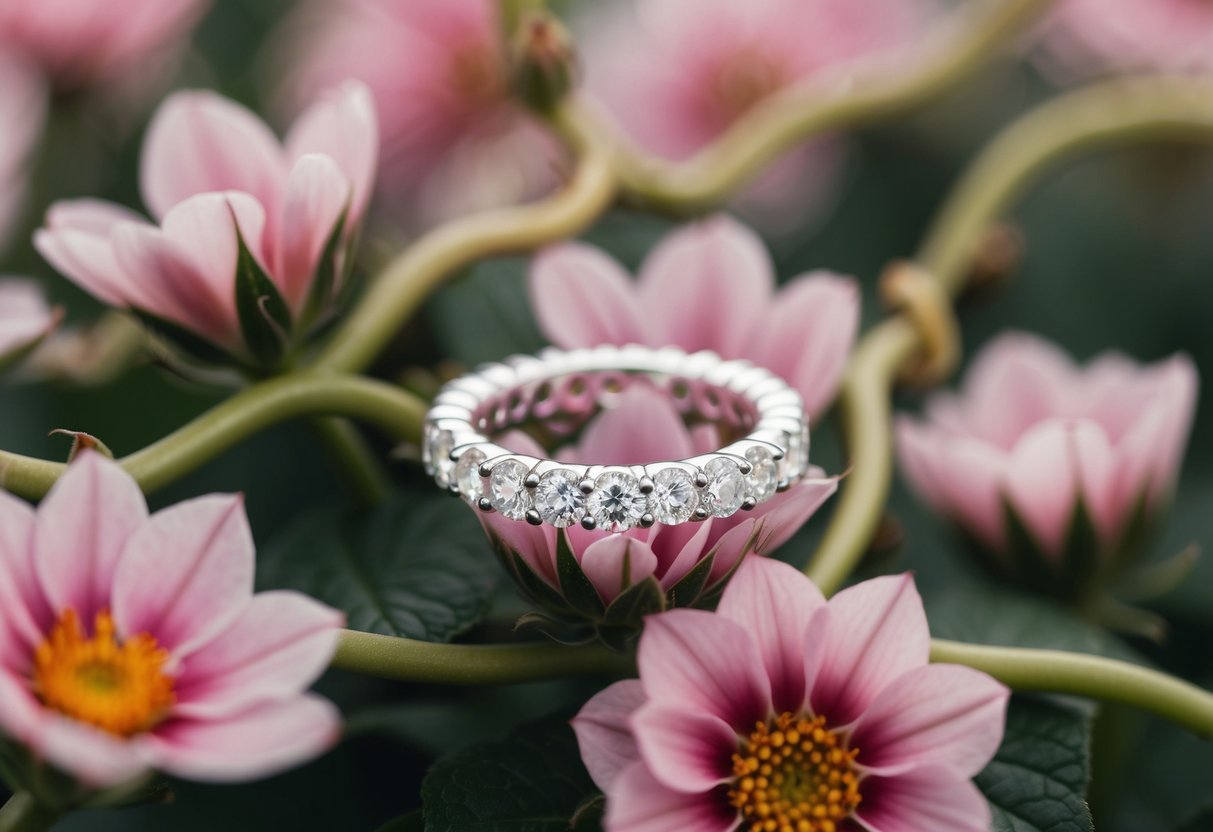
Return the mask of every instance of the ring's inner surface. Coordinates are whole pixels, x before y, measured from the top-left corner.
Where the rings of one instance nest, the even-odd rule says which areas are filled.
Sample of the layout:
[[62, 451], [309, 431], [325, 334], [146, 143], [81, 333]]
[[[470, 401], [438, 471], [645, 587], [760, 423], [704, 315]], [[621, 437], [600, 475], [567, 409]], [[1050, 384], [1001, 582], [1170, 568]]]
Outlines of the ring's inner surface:
[[758, 420], [758, 410], [752, 402], [728, 388], [677, 375], [607, 370], [603, 371], [572, 373], [517, 387], [485, 400], [472, 414], [473, 425], [482, 434], [491, 437], [509, 429], [522, 429], [554, 439], [567, 438], [577, 433], [597, 414], [614, 406], [626, 390], [647, 389], [655, 395], [669, 398], [687, 424], [712, 423], [720, 429], [722, 437], [739, 437], [751, 432]]

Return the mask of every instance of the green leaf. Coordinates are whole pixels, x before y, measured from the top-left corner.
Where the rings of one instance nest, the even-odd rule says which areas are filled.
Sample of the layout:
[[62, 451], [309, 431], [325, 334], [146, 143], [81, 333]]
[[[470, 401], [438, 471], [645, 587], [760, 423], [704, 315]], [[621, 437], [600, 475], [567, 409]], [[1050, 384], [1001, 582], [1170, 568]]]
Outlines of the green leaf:
[[1003, 744], [989, 764], [974, 780], [988, 800], [993, 814], [992, 832], [1092, 832], [1093, 823], [1085, 798], [1089, 776], [1090, 721], [1079, 711], [1035, 699], [1014, 698], [1009, 708]]
[[260, 582], [267, 588], [295, 588], [346, 612], [351, 629], [432, 641], [447, 641], [477, 623], [486, 611], [499, 573], [490, 555], [484, 535], [467, 505], [446, 495], [406, 493], [396, 495], [373, 511], [325, 510], [310, 513], [262, 549], [258, 570]]
[[245, 342], [253, 357], [263, 365], [269, 367], [277, 366], [285, 355], [293, 325], [290, 311], [277, 287], [262, 268], [245, 243], [242, 233], [237, 228], [238, 252], [235, 286], [236, 310]]
[[426, 832], [589, 832], [600, 827], [595, 805], [597, 790], [582, 764], [573, 732], [564, 719], [552, 717], [520, 726], [501, 742], [483, 743], [444, 757], [435, 764], [421, 785]]
[[518, 353], [534, 353], [547, 344], [536, 326], [525, 282], [529, 261], [512, 257], [478, 264], [464, 277], [445, 286], [430, 299], [425, 311], [443, 354], [464, 364], [473, 365]]

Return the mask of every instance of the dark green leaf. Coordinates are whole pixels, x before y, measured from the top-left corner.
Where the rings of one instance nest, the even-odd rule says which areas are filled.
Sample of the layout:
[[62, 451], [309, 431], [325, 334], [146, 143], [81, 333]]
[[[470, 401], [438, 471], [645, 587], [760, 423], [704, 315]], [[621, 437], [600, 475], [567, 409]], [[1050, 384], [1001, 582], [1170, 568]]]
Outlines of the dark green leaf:
[[600, 827], [593, 803], [597, 791], [581, 761], [573, 731], [564, 719], [550, 718], [521, 726], [502, 742], [481, 744], [447, 756], [435, 763], [422, 785], [426, 832], [570, 832], [589, 832]]
[[599, 618], [605, 613], [605, 607], [597, 590], [584, 572], [572, 551], [567, 535], [563, 529], [557, 533], [557, 574], [564, 596], [576, 611], [588, 618]]
[[1093, 825], [1085, 797], [1089, 774], [1090, 725], [1088, 717], [1081, 712], [1040, 700], [1015, 698], [1009, 708], [1004, 740], [995, 757], [974, 780], [990, 802], [993, 815], [993, 832], [1091, 832]]
[[445, 356], [469, 365], [502, 358], [515, 353], [534, 353], [547, 343], [538, 330], [531, 309], [526, 284], [527, 261], [519, 259], [502, 259], [479, 264], [467, 275], [443, 288], [427, 303], [426, 312]]
[[[343, 241], [349, 208], [348, 202], [327, 240], [318, 262], [300, 323], [300, 329], [306, 329], [322, 319], [335, 302], [334, 294], [336, 287], [344, 287], [348, 282], [348, 273], [353, 260], [352, 252], [347, 250], [342, 258]], [[339, 274], [338, 264], [340, 260], [342, 264]]]
[[285, 355], [293, 325], [290, 311], [278, 288], [262, 268], [247, 246], [238, 228], [238, 253], [235, 286], [236, 309], [243, 337], [252, 356], [264, 366], [275, 367]]
[[482, 531], [465, 504], [446, 495], [399, 494], [371, 512], [328, 510], [307, 515], [262, 550], [258, 573], [264, 587], [295, 588], [347, 612], [349, 627], [363, 631], [435, 641], [447, 641], [480, 620], [488, 605], [498, 573]]

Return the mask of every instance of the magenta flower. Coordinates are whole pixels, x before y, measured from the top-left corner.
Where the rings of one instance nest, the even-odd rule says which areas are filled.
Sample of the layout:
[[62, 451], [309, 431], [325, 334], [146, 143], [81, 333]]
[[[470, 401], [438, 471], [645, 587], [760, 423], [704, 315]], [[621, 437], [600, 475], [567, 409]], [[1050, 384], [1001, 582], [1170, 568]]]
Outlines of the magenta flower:
[[968, 372], [962, 395], [938, 394], [928, 402], [924, 421], [901, 417], [896, 424], [902, 468], [911, 485], [935, 509], [953, 520], [986, 549], [1000, 554], [1005, 565], [1015, 545], [1009, 524], [1024, 528], [1038, 551], [1056, 565], [1068, 551], [1080, 507], [1105, 556], [1113, 555], [1131, 529], [1165, 505], [1176, 482], [1196, 402], [1198, 379], [1191, 361], [1181, 354], [1154, 365], [1140, 366], [1120, 354], [1104, 354], [1082, 369], [1052, 345], [1029, 334], [1015, 333], [999, 337], [979, 354]]
[[188, 331], [244, 359], [270, 365], [289, 348], [293, 332], [303, 332], [328, 312], [343, 282], [352, 236], [366, 208], [377, 163], [376, 114], [367, 89], [352, 81], [319, 99], [295, 124], [281, 145], [261, 120], [243, 107], [209, 92], [179, 92], [167, 100], [152, 119], [141, 155], [141, 182], [144, 199], [159, 227], [118, 205], [88, 199], [55, 203], [35, 237], [36, 248], [60, 271], [106, 304], [132, 309]]
[[64, 90], [105, 83], [147, 67], [149, 62], [180, 50], [190, 31], [209, 5], [208, 0], [54, 0], [0, 0], [0, 45], [25, 53], [55, 79], [56, 86]]
[[[933, 0], [752, 0], [743, 4], [729, 0], [636, 0], [616, 7], [618, 14], [588, 16], [583, 35], [587, 89], [604, 104], [630, 137], [645, 151], [673, 160], [684, 160], [705, 147], [760, 101], [783, 88], [809, 78], [844, 77], [849, 63], [886, 57], [921, 36], [936, 7]], [[792, 227], [807, 209], [824, 202], [839, 171], [840, 144], [830, 140], [800, 148], [760, 179], [747, 200], [765, 225], [773, 222]]]
[[725, 215], [718, 216], [670, 233], [648, 256], [635, 283], [609, 256], [587, 245], [569, 243], [548, 248], [535, 260], [530, 281], [531, 298], [541, 330], [554, 344], [566, 348], [635, 343], [657, 346], [678, 346], [690, 352], [708, 348], [728, 359], [743, 358], [778, 374], [801, 393], [808, 414], [819, 416], [835, 397], [859, 322], [859, 293], [853, 279], [818, 271], [795, 278], [777, 291], [771, 260], [758, 235]]
[[987, 832], [991, 810], [971, 780], [992, 757], [1001, 742], [1009, 690], [989, 677], [966, 667], [928, 664], [929, 632], [921, 601], [908, 575], [877, 578], [842, 591], [827, 603], [809, 579], [788, 565], [768, 559], [749, 558], [725, 590], [717, 611], [679, 610], [648, 618], [638, 648], [639, 679], [616, 683], [591, 699], [573, 721], [585, 765], [607, 797], [605, 828], [610, 832], [717, 832], [777, 830], [899, 832]]
[[1185, 72], [1208, 72], [1213, 69], [1213, 6], [1203, 0], [1061, 0], [1041, 31], [1041, 48], [1037, 61], [1047, 73], [1062, 81], [1073, 81], [1108, 73], [1162, 71]]
[[0, 51], [0, 121], [5, 127], [0, 134], [0, 247], [6, 242], [23, 206], [30, 160], [41, 133], [46, 109], [46, 87], [31, 65], [12, 54]]
[[[836, 490], [836, 480], [813, 468], [807, 478], [748, 512], [673, 526], [656, 525], [615, 534], [585, 530], [575, 525], [563, 530], [506, 519], [496, 513], [479, 515], [523, 592], [561, 619], [607, 622], [628, 633], [641, 623], [632, 616], [618, 619], [610, 612], [611, 604], [630, 591], [633, 599], [647, 593], [655, 605], [692, 606], [713, 600], [746, 554], [763, 555], [785, 543]], [[561, 449], [556, 458], [564, 462], [611, 465], [639, 464], [664, 459], [684, 459], [721, 447], [713, 427], [701, 427], [689, 432], [672, 402], [654, 390], [633, 387], [621, 393], [617, 402], [588, 425], [578, 445]], [[597, 594], [597, 600], [571, 597], [568, 592], [569, 564], [561, 565], [559, 555], [565, 545]], [[514, 432], [500, 440], [510, 450], [543, 458], [549, 455], [525, 434]]]
[[150, 516], [137, 485], [115, 462], [86, 451], [72, 464], [35, 512], [24, 503], [0, 491], [0, 712], [0, 734], [29, 749], [35, 761], [47, 761], [93, 787], [115, 785], [153, 768], [192, 780], [237, 781], [258, 778], [286, 769], [325, 751], [338, 737], [339, 716], [330, 702], [302, 692], [326, 667], [334, 650], [342, 615], [292, 591], [253, 594], [254, 548], [240, 496], [213, 495], [185, 502]]
[[284, 91], [289, 106], [296, 109], [312, 99], [317, 91], [349, 77], [368, 84], [378, 106], [383, 157], [380, 193], [393, 208], [425, 223], [484, 208], [517, 203], [537, 195], [554, 183], [559, 153], [556, 143], [511, 95], [496, 0], [416, 0], [389, 4], [374, 0], [310, 0], [284, 30], [289, 69]]
[[0, 366], [22, 354], [35, 345], [57, 325], [61, 315], [48, 305], [39, 287], [31, 281], [7, 279], [0, 279]]

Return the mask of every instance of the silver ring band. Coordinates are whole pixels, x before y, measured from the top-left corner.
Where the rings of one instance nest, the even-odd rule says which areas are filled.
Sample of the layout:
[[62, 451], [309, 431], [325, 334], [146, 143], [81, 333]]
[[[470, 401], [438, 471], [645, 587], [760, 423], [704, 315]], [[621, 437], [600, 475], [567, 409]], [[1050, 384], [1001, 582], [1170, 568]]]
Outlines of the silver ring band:
[[[751, 509], [804, 477], [808, 466], [809, 432], [800, 395], [776, 375], [745, 360], [724, 360], [710, 350], [688, 354], [676, 348], [603, 345], [595, 348], [566, 351], [547, 349], [535, 356], [517, 356], [482, 367], [443, 386], [426, 416], [422, 450], [425, 469], [440, 486], [486, 512], [495, 511], [510, 519], [565, 528], [577, 523], [588, 529], [623, 531], [636, 526], [674, 525]], [[636, 383], [653, 386], [658, 394], [670, 395], [686, 419], [714, 422], [723, 432], [744, 436], [715, 451], [687, 459], [626, 466], [563, 463], [508, 451], [488, 437], [533, 422], [555, 438], [573, 434], [624, 389]]]

